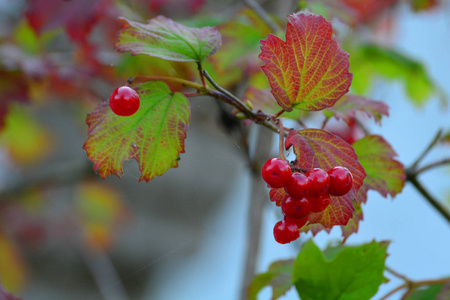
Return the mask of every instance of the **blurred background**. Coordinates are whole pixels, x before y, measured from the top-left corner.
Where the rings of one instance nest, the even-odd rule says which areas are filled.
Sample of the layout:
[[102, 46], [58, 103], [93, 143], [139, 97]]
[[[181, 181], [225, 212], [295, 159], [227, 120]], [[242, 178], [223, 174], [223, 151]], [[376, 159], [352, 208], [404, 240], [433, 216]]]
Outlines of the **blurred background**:
[[[12, 294], [23, 299], [118, 299], [240, 299], [243, 285], [253, 271], [262, 272], [276, 259], [295, 258], [302, 243], [313, 236], [304, 234], [295, 244], [279, 245], [273, 240], [272, 227], [282, 217], [279, 211], [269, 200], [267, 188], [261, 182], [259, 171], [264, 160], [278, 155], [275, 136], [264, 128], [245, 123], [235, 117], [231, 108], [206, 97], [190, 99], [192, 114], [186, 141], [186, 153], [182, 154], [179, 167], [149, 182], [138, 182], [140, 174], [135, 161], [125, 162], [123, 179], [111, 176], [104, 180], [96, 174], [82, 147], [87, 137], [86, 115], [130, 76], [145, 75], [173, 76], [198, 81], [196, 65], [115, 52], [114, 47], [116, 32], [120, 29], [119, 16], [141, 22], [159, 15], [164, 15], [188, 26], [217, 26], [223, 37], [223, 47], [205, 63], [204, 67], [219, 84], [242, 98], [248, 86], [267, 88], [268, 84], [259, 67], [259, 41], [273, 31], [255, 12], [255, 1], [161, 0], [0, 0], [0, 283]], [[372, 132], [383, 135], [398, 153], [398, 159], [406, 166], [412, 165], [441, 127], [448, 132], [450, 125], [446, 96], [450, 94], [450, 5], [444, 0], [340, 0], [302, 1], [259, 1], [280, 28], [285, 28], [287, 14], [306, 8], [331, 20], [341, 47], [349, 53], [353, 75], [352, 92], [386, 102], [390, 107], [390, 117], [382, 120], [382, 127], [362, 116], [350, 127], [342, 122], [331, 122], [326, 128], [350, 142], [361, 137], [360, 121]], [[358, 244], [374, 240], [392, 240], [386, 264], [414, 279], [428, 279], [450, 275], [450, 228], [445, 219], [408, 184], [393, 201], [370, 191], [359, 232], [348, 237], [347, 244]], [[423, 174], [421, 179], [434, 196], [448, 207], [450, 202], [449, 168], [439, 168]], [[332, 240], [342, 240], [339, 228], [328, 233], [319, 233], [314, 239], [322, 249]], [[437, 146], [424, 160], [424, 164], [449, 156], [449, 144]], [[323, 115], [313, 112], [303, 118], [310, 127], [320, 127]], [[394, 279], [380, 287], [378, 298], [401, 283]], [[271, 291], [265, 288], [258, 299], [270, 299]], [[293, 289], [283, 299], [298, 299]]]

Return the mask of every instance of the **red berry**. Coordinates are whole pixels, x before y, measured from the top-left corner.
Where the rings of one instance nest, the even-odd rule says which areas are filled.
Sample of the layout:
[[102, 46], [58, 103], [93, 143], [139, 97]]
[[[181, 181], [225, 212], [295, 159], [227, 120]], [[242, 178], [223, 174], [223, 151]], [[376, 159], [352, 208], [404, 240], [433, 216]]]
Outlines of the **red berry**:
[[276, 158], [272, 158], [265, 163], [262, 168], [262, 176], [264, 180], [269, 186], [273, 188], [277, 188], [284, 187], [288, 182], [291, 176], [291, 169], [288, 163], [282, 159]]
[[140, 101], [139, 96], [137, 92], [131, 88], [127, 86], [122, 86], [115, 89], [112, 93], [109, 99], [109, 103], [112, 110], [116, 115], [123, 116], [130, 116], [134, 114], [138, 110], [140, 105]]
[[295, 198], [288, 196], [284, 198], [284, 199], [281, 206], [283, 214], [288, 217], [296, 219], [300, 219], [306, 217], [310, 212], [310, 205], [309, 201], [305, 198]]
[[337, 166], [329, 170], [328, 172], [330, 179], [330, 185], [328, 191], [330, 195], [339, 196], [345, 195], [351, 190], [353, 182], [353, 177], [351, 172], [346, 168], [341, 166]]
[[320, 212], [326, 209], [330, 203], [331, 201], [329, 195], [330, 194], [325, 193], [325, 194], [318, 197], [308, 196], [307, 198], [310, 203], [311, 211], [315, 213]]
[[330, 179], [328, 173], [323, 170], [319, 168], [314, 168], [309, 171], [306, 174], [311, 186], [310, 190], [309, 195], [316, 197], [324, 194], [328, 190], [330, 183]]
[[300, 234], [298, 228], [296, 224], [286, 220], [281, 220], [275, 224], [273, 231], [275, 240], [279, 243], [282, 244], [290, 243], [298, 238]]
[[309, 220], [308, 216], [304, 217], [300, 219], [296, 219], [285, 216], [285, 220], [292, 223], [295, 223], [299, 229], [305, 225], [308, 221]]
[[308, 179], [304, 174], [300, 173], [293, 173], [288, 183], [287, 184], [284, 188], [285, 191], [289, 196], [297, 198], [302, 198], [308, 195], [308, 194], [310, 190], [310, 184]]

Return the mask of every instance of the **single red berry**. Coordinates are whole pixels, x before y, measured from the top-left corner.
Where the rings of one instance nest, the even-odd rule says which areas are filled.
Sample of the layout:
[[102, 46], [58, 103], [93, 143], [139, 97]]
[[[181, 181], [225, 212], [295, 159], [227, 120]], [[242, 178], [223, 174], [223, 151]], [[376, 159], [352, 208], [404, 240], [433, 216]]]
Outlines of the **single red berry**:
[[279, 243], [282, 244], [290, 243], [298, 238], [300, 234], [298, 228], [296, 224], [286, 220], [281, 220], [275, 224], [273, 231], [275, 240]]
[[295, 198], [288, 196], [284, 198], [284, 199], [281, 206], [283, 214], [288, 217], [296, 219], [300, 219], [306, 217], [310, 212], [310, 205], [309, 201], [305, 198]]
[[330, 184], [330, 179], [328, 173], [323, 170], [320, 168], [313, 168], [306, 173], [306, 177], [307, 177], [309, 181], [311, 186], [310, 190], [309, 195], [316, 197], [322, 195], [327, 192], [328, 189]]
[[262, 177], [269, 186], [273, 188], [277, 188], [284, 187], [288, 182], [290, 178], [292, 173], [289, 164], [285, 161], [281, 159], [277, 158], [272, 158], [265, 163], [262, 168]]
[[304, 174], [300, 173], [293, 173], [289, 181], [285, 187], [284, 188], [285, 191], [289, 196], [297, 198], [302, 198], [308, 195], [310, 190], [310, 184], [308, 179]]
[[296, 219], [285, 216], [285, 220], [288, 222], [295, 223], [299, 229], [305, 225], [308, 221], [309, 220], [308, 216], [304, 217], [300, 219]]
[[112, 110], [116, 115], [123, 116], [130, 116], [134, 114], [138, 110], [140, 105], [140, 101], [139, 96], [137, 92], [131, 88], [127, 86], [122, 86], [115, 89], [112, 93], [109, 99], [109, 103]]
[[330, 195], [341, 196], [347, 194], [351, 190], [353, 183], [353, 177], [351, 172], [346, 168], [341, 166], [337, 166], [329, 170], [328, 172], [330, 179], [330, 185], [328, 191]]
[[311, 210], [311, 212], [315, 213], [320, 212], [326, 209], [330, 203], [331, 201], [330, 197], [328, 193], [326, 193], [318, 197], [308, 196], [307, 198], [310, 204]]

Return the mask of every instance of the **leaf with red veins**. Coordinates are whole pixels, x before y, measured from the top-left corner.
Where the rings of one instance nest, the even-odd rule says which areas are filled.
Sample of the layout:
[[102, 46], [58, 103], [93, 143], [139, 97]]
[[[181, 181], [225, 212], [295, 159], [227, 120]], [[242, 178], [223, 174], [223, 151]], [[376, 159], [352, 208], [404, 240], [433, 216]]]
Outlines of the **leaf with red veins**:
[[383, 197], [387, 197], [387, 195], [394, 197], [401, 192], [405, 184], [406, 176], [403, 164], [394, 159], [397, 155], [390, 144], [382, 137], [377, 135], [369, 135], [353, 143], [353, 146], [363, 167], [367, 171], [367, 176], [362, 187], [361, 193], [366, 193], [370, 189], [378, 191]]
[[190, 28], [177, 23], [170, 19], [163, 16], [159, 16], [150, 20], [146, 24], [130, 21], [124, 18], [119, 19], [124, 22], [122, 28], [119, 32], [116, 44], [116, 49], [121, 52], [131, 51], [131, 55], [143, 54], [168, 60], [175, 61], [201, 61], [216, 52], [221, 47], [221, 36], [217, 29], [212, 27], [194, 28]]
[[95, 163], [94, 168], [104, 179], [108, 175], [115, 175], [119, 177], [123, 172], [122, 166], [124, 160], [134, 159], [138, 162], [139, 168], [142, 174], [139, 180], [148, 181], [163, 174], [170, 168], [178, 166], [179, 154], [184, 152], [184, 142], [190, 117], [190, 108], [186, 97], [180, 93], [172, 93], [164, 82], [147, 82], [135, 86], [135, 90], [139, 93], [141, 102], [139, 110], [133, 115], [128, 117], [123, 117], [115, 115], [110, 108], [108, 102], [104, 102], [98, 105], [96, 109], [87, 115], [88, 133], [88, 138], [83, 147], [86, 151], [89, 159]]
[[334, 115], [337, 120], [342, 119], [350, 126], [354, 119], [357, 111], [365, 113], [369, 117], [374, 119], [376, 123], [381, 123], [382, 116], [389, 116], [389, 106], [381, 101], [371, 100], [361, 96], [355, 95], [346, 95], [336, 102], [334, 106], [329, 108], [329, 109]]
[[321, 168], [326, 171], [336, 166], [343, 166], [350, 170], [353, 176], [353, 185], [351, 191], [345, 195], [337, 197], [332, 195], [330, 205], [322, 212], [310, 214], [310, 224], [318, 223], [327, 228], [331, 228], [335, 225], [346, 225], [348, 221], [352, 218], [354, 210], [353, 203], [354, 201], [358, 202], [356, 195], [366, 176], [366, 172], [358, 160], [358, 157], [351, 145], [350, 145], [340, 138], [323, 130], [315, 129], [307, 129], [299, 131], [290, 131], [285, 141], [286, 150], [292, 147], [296, 157], [296, 167], [308, 170], [315, 168]]
[[345, 243], [345, 242], [350, 235], [354, 233], [357, 233], [359, 228], [359, 222], [363, 220], [363, 213], [360, 202], [355, 202], [353, 203], [355, 210], [353, 216], [348, 222], [345, 226], [341, 226], [342, 234], [344, 238], [343, 243]]
[[53, 29], [64, 26], [70, 38], [74, 41], [86, 41], [88, 35], [92, 30], [94, 26], [104, 14], [108, 10], [108, 6], [111, 5], [110, 0], [82, 0], [72, 1], [50, 0], [29, 0], [26, 15], [29, 23], [37, 33], [47, 30]]
[[286, 196], [287, 195], [283, 187], [281, 188], [271, 188], [269, 193], [270, 199], [270, 201], [274, 202], [277, 206], [281, 206], [281, 203]]
[[342, 96], [348, 92], [352, 79], [352, 75], [349, 71], [349, 54], [342, 50], [336, 41], [331, 24], [322, 17], [308, 13], [298, 13], [288, 16], [288, 21], [286, 35], [286, 42], [273, 35], [269, 35], [267, 39], [261, 41], [261, 53], [259, 57], [265, 64], [262, 68], [270, 83], [272, 93], [279, 105], [290, 112], [293, 108], [312, 111], [317, 111], [334, 105]]

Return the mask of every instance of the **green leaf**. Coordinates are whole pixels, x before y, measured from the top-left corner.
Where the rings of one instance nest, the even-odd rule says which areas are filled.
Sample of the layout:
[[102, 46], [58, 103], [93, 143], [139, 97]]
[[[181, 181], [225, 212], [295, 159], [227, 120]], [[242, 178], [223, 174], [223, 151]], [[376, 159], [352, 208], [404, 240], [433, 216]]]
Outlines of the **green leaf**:
[[272, 286], [272, 300], [277, 299], [284, 295], [293, 285], [292, 280], [292, 272], [294, 260], [290, 259], [291, 260], [283, 260], [277, 261], [271, 264], [269, 268], [268, 272], [256, 275], [252, 281], [249, 288], [248, 295], [249, 300], [257, 300], [257, 294], [266, 286]]
[[332, 260], [327, 260], [324, 255], [312, 240], [305, 243], [294, 263], [293, 276], [293, 282], [302, 300], [315, 300], [319, 299], [324, 300], [362, 300], [369, 299], [377, 293], [378, 288], [384, 281], [383, 273], [385, 266], [386, 253], [388, 242], [373, 242], [359, 246], [345, 248], [338, 252]]
[[214, 27], [190, 28], [182, 25], [162, 16], [159, 16], [150, 20], [146, 24], [130, 21], [124, 18], [119, 19], [124, 22], [123, 28], [118, 32], [118, 39], [116, 43], [116, 49], [121, 52], [131, 51], [132, 55], [143, 54], [173, 61], [196, 61], [200, 62], [217, 51], [221, 45], [221, 37], [219, 32]]
[[86, 151], [89, 159], [95, 163], [94, 168], [104, 179], [108, 175], [115, 175], [119, 177], [123, 172], [122, 166], [124, 160], [136, 159], [142, 174], [139, 180], [149, 180], [164, 173], [170, 168], [178, 166], [179, 153], [184, 152], [184, 141], [190, 117], [190, 108], [187, 99], [180, 93], [172, 94], [166, 84], [161, 82], [148, 82], [135, 86], [140, 96], [141, 106], [134, 115], [127, 117], [116, 116], [111, 110], [107, 102], [100, 103], [93, 112], [89, 113], [86, 121], [89, 127], [87, 140], [83, 147]]
[[[431, 284], [429, 285], [416, 288], [404, 299], [406, 300], [426, 300], [435, 299], [440, 300], [449, 299], [448, 296], [450, 296], [450, 278], [448, 282], [448, 283], [444, 285], [444, 284], [441, 283], [437, 284]], [[444, 295], [446, 295], [446, 298], [444, 298]]]
[[333, 27], [323, 17], [309, 13], [296, 13], [288, 16], [288, 21], [285, 41], [273, 35], [269, 35], [267, 39], [261, 41], [261, 53], [259, 57], [265, 63], [262, 68], [270, 83], [272, 93], [279, 105], [287, 111], [291, 111], [293, 108], [311, 111], [317, 111], [334, 105], [342, 96], [348, 92], [352, 79], [352, 75], [349, 71], [349, 55], [341, 49], [333, 35]]
[[[364, 184], [360, 190], [360, 193], [365, 194], [369, 188], [370, 189], [378, 191], [383, 197], [387, 197], [388, 193], [392, 197], [401, 192], [405, 184], [406, 176], [403, 164], [393, 158], [398, 156], [391, 146], [383, 137], [376, 135], [369, 135], [353, 143], [353, 146], [358, 156], [359, 161], [366, 171], [367, 175], [364, 181]], [[366, 195], [362, 196], [366, 199]]]
[[373, 45], [363, 45], [351, 53], [350, 59], [351, 69], [354, 75], [352, 85], [352, 89], [359, 94], [363, 94], [371, 86], [371, 82], [378, 76], [391, 80], [401, 80], [404, 84], [407, 95], [415, 105], [422, 105], [435, 94], [440, 94], [441, 92], [434, 84], [421, 63], [412, 59], [397, 51], [379, 46]]

